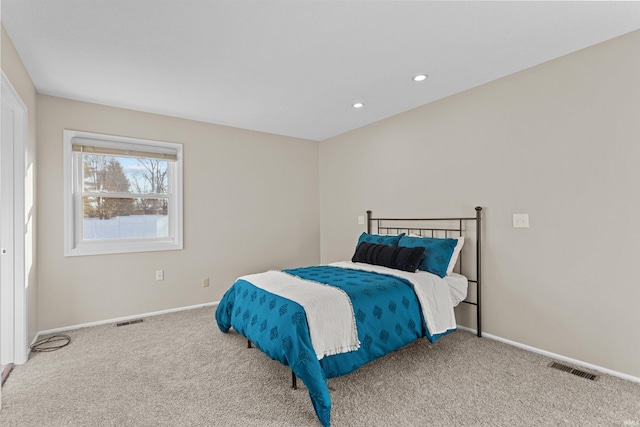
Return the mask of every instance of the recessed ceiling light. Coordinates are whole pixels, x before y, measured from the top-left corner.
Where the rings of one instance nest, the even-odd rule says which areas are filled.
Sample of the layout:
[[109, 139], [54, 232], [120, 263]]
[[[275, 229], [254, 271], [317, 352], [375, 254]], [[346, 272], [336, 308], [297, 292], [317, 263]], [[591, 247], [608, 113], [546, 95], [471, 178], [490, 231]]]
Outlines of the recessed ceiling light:
[[360, 102], [357, 102], [353, 104], [352, 107], [358, 109], [358, 108], [362, 108], [364, 105], [364, 104]]
[[429, 77], [425, 74], [420, 74], [413, 77], [414, 82], [415, 81], [418, 82], [426, 80], [427, 77]]

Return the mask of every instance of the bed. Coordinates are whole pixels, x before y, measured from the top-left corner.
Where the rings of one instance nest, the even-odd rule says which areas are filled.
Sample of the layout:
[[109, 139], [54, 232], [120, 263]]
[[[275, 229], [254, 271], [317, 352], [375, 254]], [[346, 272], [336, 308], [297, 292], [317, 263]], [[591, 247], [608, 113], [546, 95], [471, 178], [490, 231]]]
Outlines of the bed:
[[475, 207], [475, 216], [448, 218], [376, 218], [367, 210], [367, 231], [358, 238], [352, 260], [323, 265], [268, 272], [240, 277], [225, 293], [216, 310], [216, 319], [219, 329], [226, 333], [232, 328], [269, 357], [290, 367], [295, 388], [296, 377], [302, 379], [308, 390], [311, 402], [321, 424], [330, 426], [331, 401], [326, 380], [350, 373], [367, 363], [405, 346], [418, 339], [425, 338], [432, 342], [456, 329], [454, 308], [459, 302], [475, 306], [477, 336], [481, 337], [481, 207]]

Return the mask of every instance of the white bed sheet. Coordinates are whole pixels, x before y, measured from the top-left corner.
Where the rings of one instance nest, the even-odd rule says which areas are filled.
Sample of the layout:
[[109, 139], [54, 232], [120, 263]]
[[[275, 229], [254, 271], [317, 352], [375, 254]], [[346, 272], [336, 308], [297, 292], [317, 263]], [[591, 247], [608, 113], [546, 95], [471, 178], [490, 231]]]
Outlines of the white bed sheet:
[[460, 302], [466, 298], [468, 290], [468, 279], [464, 276], [460, 274], [456, 273], [449, 273], [444, 279], [447, 283], [449, 285], [451, 298], [454, 307], [458, 305]]

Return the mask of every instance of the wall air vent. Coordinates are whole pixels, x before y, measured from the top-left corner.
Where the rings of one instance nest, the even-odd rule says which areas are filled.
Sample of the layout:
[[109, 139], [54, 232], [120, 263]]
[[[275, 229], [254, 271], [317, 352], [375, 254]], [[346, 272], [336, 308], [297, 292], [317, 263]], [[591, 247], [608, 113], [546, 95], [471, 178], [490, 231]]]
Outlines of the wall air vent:
[[598, 377], [598, 375], [593, 374], [577, 369], [571, 367], [560, 363], [555, 362], [551, 362], [548, 366], [552, 368], [556, 369], [584, 378], [591, 380], [596, 380]]
[[128, 321], [116, 323], [116, 327], [124, 326], [133, 324], [142, 323], [143, 321], [143, 319], [136, 319], [134, 320]]

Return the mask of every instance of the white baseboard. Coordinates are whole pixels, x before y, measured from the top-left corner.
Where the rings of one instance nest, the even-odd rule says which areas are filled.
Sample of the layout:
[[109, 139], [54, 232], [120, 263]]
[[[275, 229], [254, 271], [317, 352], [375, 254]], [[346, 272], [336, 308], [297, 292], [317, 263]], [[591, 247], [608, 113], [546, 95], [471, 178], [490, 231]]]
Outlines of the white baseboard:
[[[507, 339], [483, 332], [481, 336], [510, 345], [551, 358], [606, 374], [636, 383], [640, 383], [640, 378], [616, 371], [586, 362], [561, 355], [520, 343]], [[477, 330], [458, 325], [458, 329], [477, 334]]]
[[146, 313], [111, 319], [70, 326], [40, 331], [39, 331], [34, 339], [34, 342], [42, 335], [73, 330], [87, 327], [96, 326], [127, 321], [145, 317], [149, 317], [171, 313], [176, 312], [189, 310], [206, 307], [215, 306], [219, 304], [219, 301], [189, 306], [170, 309]]

